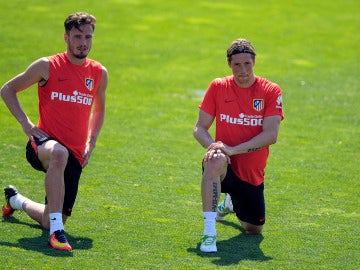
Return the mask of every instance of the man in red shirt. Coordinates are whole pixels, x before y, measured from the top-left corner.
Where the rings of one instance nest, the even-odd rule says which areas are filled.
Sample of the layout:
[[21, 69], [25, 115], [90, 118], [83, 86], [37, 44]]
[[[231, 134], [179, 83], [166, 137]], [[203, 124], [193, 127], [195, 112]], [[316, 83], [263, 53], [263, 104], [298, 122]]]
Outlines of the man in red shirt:
[[[227, 51], [227, 61], [233, 75], [222, 78], [218, 78], [212, 81], [200, 106], [198, 119], [194, 129], [194, 137], [207, 150], [203, 160], [203, 172], [201, 190], [204, 219], [204, 230], [200, 250], [204, 252], [216, 252], [216, 229], [215, 225], [217, 216], [224, 216], [230, 209], [235, 212], [242, 226], [247, 234], [260, 234], [265, 223], [264, 178], [264, 172], [269, 152], [269, 145], [276, 143], [280, 123], [283, 118], [281, 89], [278, 85], [254, 74], [255, 57], [256, 53], [251, 43], [244, 39], [238, 39], [233, 42]], [[216, 119], [215, 141], [210, 134], [209, 130]], [[218, 202], [221, 192], [228, 194], [224, 202], [218, 206]]]
[[[86, 57], [91, 49], [96, 20], [94, 16], [83, 12], [78, 12], [68, 16], [64, 23], [65, 30], [64, 39], [67, 45], [66, 52], [36, 60], [24, 71], [3, 85], [1, 89], [1, 96], [10, 111], [21, 125], [29, 140], [26, 149], [26, 158], [35, 169], [45, 172], [45, 191], [46, 195], [45, 204], [36, 203], [20, 194], [13, 186], [9, 186], [4, 189], [6, 202], [2, 209], [2, 216], [12, 216], [15, 210], [23, 210], [33, 219], [40, 223], [43, 228], [50, 230], [49, 244], [54, 249], [71, 251], [72, 248], [68, 242], [64, 230], [64, 225], [73, 208], [78, 190], [78, 184], [82, 170], [87, 164], [94, 147], [104, 120], [105, 110], [105, 96], [108, 80], [107, 70], [99, 63]], [[32, 122], [20, 106], [17, 93], [28, 88], [35, 83], [38, 85], [39, 109], [40, 118], [36, 126]]]

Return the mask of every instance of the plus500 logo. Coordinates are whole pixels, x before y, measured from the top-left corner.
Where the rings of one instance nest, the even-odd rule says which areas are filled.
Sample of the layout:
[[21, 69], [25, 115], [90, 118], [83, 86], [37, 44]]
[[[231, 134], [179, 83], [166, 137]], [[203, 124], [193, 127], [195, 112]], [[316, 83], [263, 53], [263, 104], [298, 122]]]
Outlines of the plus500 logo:
[[259, 115], [246, 115], [242, 113], [238, 115], [240, 116], [238, 117], [232, 117], [228, 115], [224, 114], [220, 114], [220, 120], [221, 122], [224, 121], [227, 123], [231, 124], [235, 124], [247, 126], [262, 126], [263, 122], [263, 116]]
[[59, 100], [65, 102], [69, 102], [86, 105], [91, 106], [92, 102], [92, 96], [87, 96], [83, 94], [82, 94], [75, 90], [73, 93], [73, 95], [67, 95], [57, 92], [52, 92], [51, 95], [51, 100]]

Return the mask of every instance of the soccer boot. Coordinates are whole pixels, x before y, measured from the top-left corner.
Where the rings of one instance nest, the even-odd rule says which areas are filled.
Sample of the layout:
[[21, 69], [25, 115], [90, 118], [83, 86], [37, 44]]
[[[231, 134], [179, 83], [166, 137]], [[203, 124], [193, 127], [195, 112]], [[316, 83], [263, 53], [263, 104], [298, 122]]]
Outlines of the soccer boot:
[[233, 206], [231, 198], [229, 194], [227, 193], [226, 192], [224, 200], [220, 203], [218, 204], [217, 209], [217, 215], [216, 220], [219, 221], [223, 219], [227, 214], [235, 212], [233, 210]]
[[61, 250], [70, 251], [72, 250], [72, 248], [68, 242], [65, 235], [65, 231], [63, 230], [58, 230], [56, 231], [50, 235], [49, 240], [49, 245], [53, 248], [57, 250]]
[[2, 210], [2, 216], [4, 217], [8, 217], [12, 216], [15, 210], [15, 209], [12, 208], [9, 201], [11, 197], [16, 195], [18, 192], [16, 188], [10, 185], [4, 188], [4, 192], [6, 203], [3, 205]]
[[210, 252], [217, 252], [216, 240], [216, 236], [204, 235], [203, 235], [201, 240], [200, 251], [209, 253]]

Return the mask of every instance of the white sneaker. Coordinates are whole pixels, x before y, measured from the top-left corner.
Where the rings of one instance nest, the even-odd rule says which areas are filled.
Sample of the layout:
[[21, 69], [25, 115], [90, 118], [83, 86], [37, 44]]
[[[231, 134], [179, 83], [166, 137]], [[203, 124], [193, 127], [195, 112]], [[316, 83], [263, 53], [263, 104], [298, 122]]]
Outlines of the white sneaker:
[[201, 241], [202, 241], [200, 247], [200, 251], [205, 252], [217, 252], [216, 240], [216, 236], [204, 235], [203, 234]]
[[232, 199], [231, 201], [231, 197], [227, 192], [224, 199], [222, 202], [218, 204], [217, 209], [217, 215], [216, 220], [219, 221], [223, 219], [223, 217], [230, 213], [234, 213], [233, 208]]

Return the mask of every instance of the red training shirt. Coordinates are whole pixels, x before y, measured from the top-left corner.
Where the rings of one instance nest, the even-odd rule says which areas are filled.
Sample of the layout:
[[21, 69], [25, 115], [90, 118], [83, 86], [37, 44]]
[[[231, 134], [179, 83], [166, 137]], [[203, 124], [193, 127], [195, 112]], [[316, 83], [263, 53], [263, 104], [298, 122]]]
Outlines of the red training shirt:
[[[203, 100], [199, 107], [200, 109], [216, 118], [215, 141], [222, 141], [225, 145], [234, 146], [246, 142], [262, 132], [262, 125], [264, 117], [279, 115], [283, 119], [284, 117], [282, 109], [282, 95], [280, 87], [276, 84], [264, 78], [257, 76], [253, 85], [248, 88], [240, 88], [235, 82], [233, 75], [222, 78], [218, 78], [212, 81], [206, 92]], [[240, 154], [231, 156], [231, 166], [235, 174], [242, 180], [256, 186], [260, 185], [264, 180], [264, 174], [267, 160], [269, 153], [269, 146], [257, 151], [244, 154]]]
[[101, 78], [102, 72], [102, 68], [101, 64], [93, 60], [87, 58], [84, 64], [80, 66], [72, 64], [67, 58], [66, 53], [61, 53], [48, 57], [50, 64], [50, 74], [47, 83], [43, 86], [38, 85], [39, 109], [40, 119], [39, 117], [38, 127], [47, 133], [69, 149], [74, 154], [78, 161], [82, 164], [84, 160], [82, 155], [85, 149], [88, 131], [88, 127], [91, 110]]

